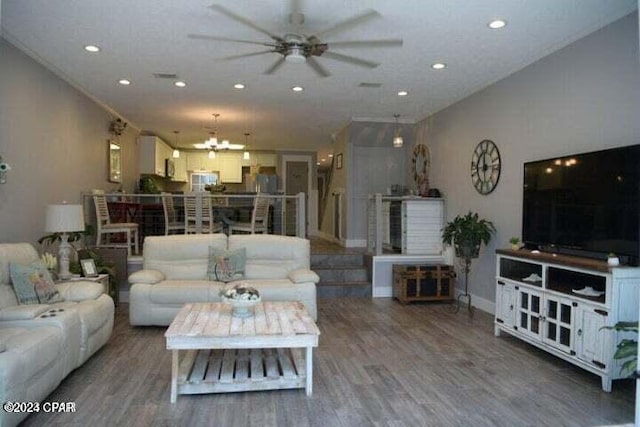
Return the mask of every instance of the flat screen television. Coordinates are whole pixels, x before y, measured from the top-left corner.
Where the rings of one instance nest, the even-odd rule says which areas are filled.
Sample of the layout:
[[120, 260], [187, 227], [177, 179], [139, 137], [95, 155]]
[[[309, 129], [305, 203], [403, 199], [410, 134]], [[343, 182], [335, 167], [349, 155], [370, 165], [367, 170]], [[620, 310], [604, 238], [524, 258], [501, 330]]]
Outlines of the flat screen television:
[[524, 183], [522, 235], [526, 248], [603, 259], [611, 252], [615, 253], [624, 264], [638, 265], [640, 246], [640, 144], [624, 147], [524, 163]]

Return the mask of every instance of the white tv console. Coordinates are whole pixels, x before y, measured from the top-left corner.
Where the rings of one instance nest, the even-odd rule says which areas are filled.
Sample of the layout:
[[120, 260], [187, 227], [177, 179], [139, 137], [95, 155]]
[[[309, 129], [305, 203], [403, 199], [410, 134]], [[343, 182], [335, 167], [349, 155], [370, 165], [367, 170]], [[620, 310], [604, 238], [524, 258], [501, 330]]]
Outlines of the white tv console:
[[612, 380], [626, 377], [629, 373], [621, 374], [621, 363], [613, 359], [618, 342], [625, 337], [638, 338], [628, 333], [621, 333], [602, 327], [615, 325], [619, 321], [638, 321], [638, 303], [640, 283], [640, 268], [623, 266], [610, 268], [605, 261], [545, 253], [533, 253], [528, 250], [497, 250], [496, 304], [495, 335], [499, 336], [502, 330], [510, 334], [576, 365], [601, 377], [603, 391], [611, 392]]

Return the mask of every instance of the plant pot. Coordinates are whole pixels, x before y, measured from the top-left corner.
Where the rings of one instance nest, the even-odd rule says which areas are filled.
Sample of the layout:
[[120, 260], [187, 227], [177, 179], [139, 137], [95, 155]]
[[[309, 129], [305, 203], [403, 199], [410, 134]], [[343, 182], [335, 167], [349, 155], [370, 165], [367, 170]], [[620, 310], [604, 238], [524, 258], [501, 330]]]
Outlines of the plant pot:
[[515, 251], [516, 251], [520, 249], [520, 245], [518, 244], [511, 244], [511, 249]]
[[607, 264], [610, 266], [617, 266], [620, 264], [619, 259], [618, 257], [608, 257], [607, 260]]
[[477, 258], [479, 254], [480, 245], [466, 244], [462, 244], [460, 245], [455, 245], [455, 253], [457, 257], [464, 258]]

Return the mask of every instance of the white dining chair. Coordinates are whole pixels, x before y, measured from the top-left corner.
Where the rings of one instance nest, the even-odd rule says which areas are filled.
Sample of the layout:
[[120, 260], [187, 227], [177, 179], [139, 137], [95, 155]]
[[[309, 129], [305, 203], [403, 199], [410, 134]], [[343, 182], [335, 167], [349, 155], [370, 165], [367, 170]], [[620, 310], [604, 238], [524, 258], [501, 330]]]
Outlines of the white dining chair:
[[[112, 223], [110, 218], [107, 201], [103, 190], [93, 190], [93, 199], [95, 207], [97, 223], [96, 229], [96, 247], [126, 247], [128, 256], [132, 256], [132, 247], [133, 245], [135, 255], [139, 253], [138, 232], [139, 226], [137, 223], [127, 222]], [[126, 237], [125, 243], [119, 243], [111, 242], [112, 235], [124, 233]]]
[[227, 221], [229, 236], [235, 232], [255, 234], [257, 233], [268, 234], [268, 217], [270, 202], [268, 198], [256, 196], [252, 213], [251, 222], [245, 222]]
[[[185, 212], [184, 234], [197, 233], [218, 233], [222, 232], [222, 226], [220, 223], [215, 221], [210, 197], [206, 194], [202, 195], [197, 195], [190, 193], [193, 195], [185, 196], [184, 206]], [[197, 198], [201, 197], [201, 210], [198, 212], [197, 203]], [[201, 223], [201, 230], [197, 231], [197, 223], [198, 217], [200, 217]]]
[[167, 192], [162, 192], [161, 194], [162, 200], [164, 217], [165, 229], [165, 235], [169, 235], [173, 231], [177, 231], [184, 234], [185, 227], [185, 223], [177, 220], [177, 216], [175, 208], [172, 194]]

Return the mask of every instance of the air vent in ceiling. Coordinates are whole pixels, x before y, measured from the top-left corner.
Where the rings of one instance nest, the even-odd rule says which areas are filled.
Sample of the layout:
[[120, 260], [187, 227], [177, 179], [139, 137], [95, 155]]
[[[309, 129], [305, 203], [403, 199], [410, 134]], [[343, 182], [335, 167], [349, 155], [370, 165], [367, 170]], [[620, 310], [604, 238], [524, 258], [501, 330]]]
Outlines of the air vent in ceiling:
[[370, 88], [378, 88], [382, 86], [382, 83], [365, 82], [361, 82], [359, 85], [359, 87]]
[[177, 74], [173, 73], [153, 73], [153, 75], [155, 78], [162, 79], [170, 79], [174, 80], [178, 78]]

